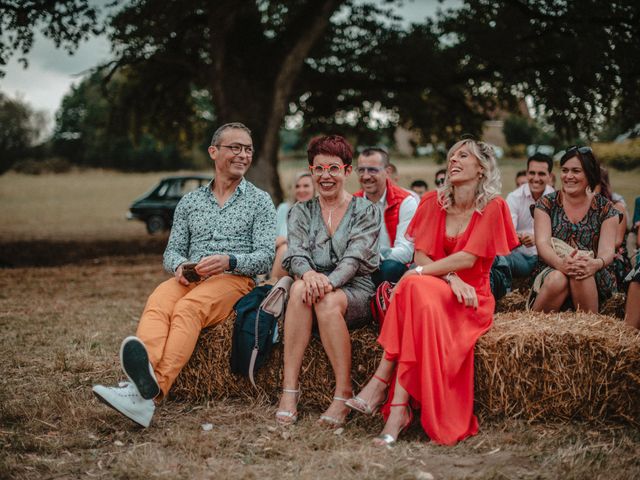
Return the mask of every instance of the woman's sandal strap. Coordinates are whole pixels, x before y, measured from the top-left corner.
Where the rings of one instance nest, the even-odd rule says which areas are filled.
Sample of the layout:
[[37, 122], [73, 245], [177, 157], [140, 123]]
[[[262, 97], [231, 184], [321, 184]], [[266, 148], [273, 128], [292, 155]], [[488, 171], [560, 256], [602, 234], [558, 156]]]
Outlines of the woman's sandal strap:
[[300, 393], [300, 389], [295, 390], [291, 389], [287, 389], [283, 388], [282, 391], [285, 393], [291, 393], [296, 394]]
[[350, 399], [348, 398], [338, 396], [334, 396], [333, 399], [333, 400], [346, 402], [347, 401]]
[[381, 377], [378, 376], [374, 374], [372, 377], [373, 378], [381, 382], [387, 386], [391, 385], [390, 384], [390, 380], [386, 380]]

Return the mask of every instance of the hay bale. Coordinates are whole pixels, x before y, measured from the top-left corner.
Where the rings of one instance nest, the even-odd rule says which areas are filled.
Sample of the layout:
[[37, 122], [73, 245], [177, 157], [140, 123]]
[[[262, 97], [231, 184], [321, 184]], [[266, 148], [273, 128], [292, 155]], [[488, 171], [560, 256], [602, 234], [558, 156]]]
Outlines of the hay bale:
[[623, 293], [615, 293], [608, 299], [604, 302], [601, 309], [601, 313], [604, 315], [608, 315], [623, 319], [625, 315], [625, 309], [626, 295]]
[[[640, 425], [640, 333], [611, 317], [581, 313], [548, 314], [525, 312], [497, 313], [493, 328], [478, 342], [475, 353], [475, 369], [476, 412], [485, 417], [503, 418], [508, 417], [537, 421], [578, 418], [591, 421], [614, 420]], [[258, 391], [245, 379], [229, 373], [229, 356], [233, 323], [231, 318], [218, 327], [203, 332], [192, 358], [179, 377], [172, 391], [172, 396], [183, 399], [216, 399], [264, 395], [275, 405], [279, 396], [282, 376], [282, 346], [277, 346], [269, 363], [257, 374]], [[320, 411], [328, 405], [334, 388], [332, 371], [319, 340], [313, 338], [303, 361], [301, 382], [304, 393], [300, 404]], [[363, 385], [374, 371], [382, 352], [376, 341], [376, 332], [371, 326], [352, 332], [353, 372], [354, 388]]]
[[640, 333], [614, 318], [600, 315], [569, 312], [550, 314], [527, 312], [514, 312], [497, 315], [493, 329], [479, 341], [475, 353], [475, 368], [476, 410], [485, 416], [501, 418], [522, 418], [530, 421], [556, 419], [568, 420], [578, 418], [589, 421], [616, 420], [640, 426]]
[[[277, 402], [282, 386], [283, 364], [283, 345], [279, 344], [275, 346], [268, 364], [258, 371], [256, 378], [257, 390], [246, 378], [232, 374], [229, 367], [234, 313], [217, 328], [207, 329], [201, 334], [192, 357], [181, 373], [171, 391], [171, 397], [182, 399], [223, 399], [229, 397], [252, 397], [263, 395], [272, 402]], [[300, 379], [304, 394], [301, 399], [301, 405], [315, 409], [324, 409], [330, 403], [334, 388], [333, 375], [329, 361], [319, 339], [312, 338], [304, 357]], [[376, 342], [377, 334], [372, 325], [352, 332], [352, 378], [355, 389], [363, 386], [374, 371], [383, 351]]]
[[506, 294], [506, 295], [496, 302], [496, 307], [495, 309], [496, 313], [502, 313], [518, 311], [524, 311], [526, 308], [526, 304], [527, 298], [529, 291], [527, 290], [520, 291], [520, 288], [513, 291]]

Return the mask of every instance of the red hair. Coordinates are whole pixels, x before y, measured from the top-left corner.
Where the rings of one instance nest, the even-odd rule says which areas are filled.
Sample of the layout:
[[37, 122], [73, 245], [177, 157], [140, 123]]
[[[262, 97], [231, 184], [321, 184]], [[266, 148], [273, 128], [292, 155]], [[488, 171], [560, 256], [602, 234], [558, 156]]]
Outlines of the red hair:
[[321, 136], [313, 138], [308, 145], [307, 153], [309, 165], [312, 165], [314, 158], [318, 155], [323, 155], [339, 157], [345, 165], [351, 165], [353, 157], [353, 148], [344, 137], [337, 135], [331, 135], [329, 136]]

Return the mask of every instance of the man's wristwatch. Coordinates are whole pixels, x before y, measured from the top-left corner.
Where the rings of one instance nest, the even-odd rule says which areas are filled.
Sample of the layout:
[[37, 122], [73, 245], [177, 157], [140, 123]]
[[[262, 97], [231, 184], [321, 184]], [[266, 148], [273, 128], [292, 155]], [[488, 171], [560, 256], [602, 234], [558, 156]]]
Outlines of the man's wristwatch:
[[230, 254], [228, 255], [229, 259], [229, 266], [228, 271], [232, 272], [233, 271], [236, 269], [237, 265], [237, 259], [234, 255]]
[[419, 273], [417, 274], [422, 275], [423, 270], [423, 266], [421, 265], [420, 265], [415, 268], [416, 273]]

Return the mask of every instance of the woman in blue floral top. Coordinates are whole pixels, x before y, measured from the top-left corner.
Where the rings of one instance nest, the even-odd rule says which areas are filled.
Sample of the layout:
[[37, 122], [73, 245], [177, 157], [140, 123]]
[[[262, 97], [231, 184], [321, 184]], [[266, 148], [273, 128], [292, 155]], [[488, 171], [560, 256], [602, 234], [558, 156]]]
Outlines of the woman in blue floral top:
[[[537, 284], [542, 279], [542, 284], [531, 308], [538, 311], [559, 311], [565, 306], [589, 312], [597, 312], [602, 303], [616, 291], [616, 277], [610, 266], [614, 260], [616, 231], [621, 216], [611, 202], [601, 195], [594, 193], [595, 187], [601, 183], [600, 167], [590, 147], [570, 147], [560, 160], [562, 190], [544, 196], [534, 205], [534, 224], [535, 240], [540, 262], [533, 273], [533, 278], [539, 276]], [[563, 254], [554, 247], [552, 238], [560, 239], [573, 248]]]

